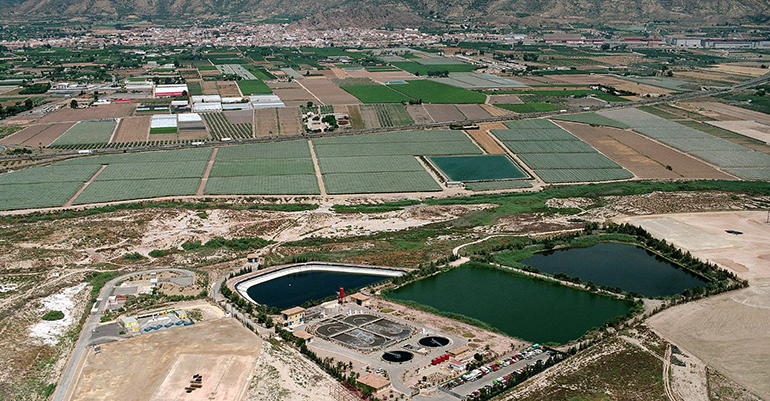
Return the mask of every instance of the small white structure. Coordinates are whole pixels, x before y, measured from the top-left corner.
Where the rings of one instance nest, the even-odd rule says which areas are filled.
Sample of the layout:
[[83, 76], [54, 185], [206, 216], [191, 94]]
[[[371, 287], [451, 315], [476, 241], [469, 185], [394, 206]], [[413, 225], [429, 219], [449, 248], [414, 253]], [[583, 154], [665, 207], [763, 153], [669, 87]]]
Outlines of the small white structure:
[[150, 129], [165, 128], [177, 128], [177, 116], [169, 114], [157, 114], [152, 116], [151, 120]]
[[253, 95], [249, 97], [251, 104], [254, 109], [271, 108], [285, 107], [285, 105], [280, 98], [276, 95], [270, 94], [265, 95]]
[[156, 85], [154, 89], [154, 95], [156, 98], [161, 97], [178, 97], [183, 95], [183, 93], [190, 93], [186, 84], [173, 84], [171, 85]]

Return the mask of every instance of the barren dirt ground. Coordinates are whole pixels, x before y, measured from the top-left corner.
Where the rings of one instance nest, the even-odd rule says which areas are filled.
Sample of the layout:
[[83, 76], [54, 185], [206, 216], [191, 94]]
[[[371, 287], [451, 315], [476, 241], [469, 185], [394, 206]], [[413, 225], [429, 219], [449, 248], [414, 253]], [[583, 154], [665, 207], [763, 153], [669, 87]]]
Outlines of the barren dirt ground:
[[330, 394], [330, 386], [335, 382], [316, 365], [304, 358], [295, 350], [285, 345], [275, 345], [265, 342], [258, 358], [256, 368], [245, 399], [247, 401], [334, 401]]
[[[260, 339], [233, 319], [222, 318], [216, 320], [199, 322], [192, 326], [174, 328], [151, 334], [143, 334], [133, 338], [103, 345], [99, 354], [89, 351], [86, 362], [75, 388], [73, 400], [94, 400], [115, 399], [144, 401], [149, 400], [167, 400], [188, 399], [228, 401], [238, 399], [249, 379], [262, 343]], [[203, 387], [190, 397], [185, 398], [184, 388], [196, 373], [203, 375]]]
[[[770, 358], [770, 333], [767, 329], [770, 325], [770, 249], [767, 245], [770, 237], [770, 226], [767, 222], [767, 212], [742, 212], [692, 213], [662, 216], [625, 219], [630, 222], [641, 225], [657, 236], [665, 238], [702, 259], [711, 261], [734, 272], [740, 277], [749, 280], [751, 287], [670, 308], [650, 318], [648, 322], [652, 328], [677, 345], [763, 398], [770, 398], [770, 372], [767, 368], [767, 362]], [[741, 235], [726, 234], [727, 229], [741, 231]]]

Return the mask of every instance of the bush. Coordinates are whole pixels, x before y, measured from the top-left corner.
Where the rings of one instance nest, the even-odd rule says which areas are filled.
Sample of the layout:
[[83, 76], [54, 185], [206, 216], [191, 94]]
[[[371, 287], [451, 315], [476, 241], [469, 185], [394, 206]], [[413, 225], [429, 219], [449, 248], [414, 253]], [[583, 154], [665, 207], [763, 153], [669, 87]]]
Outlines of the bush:
[[123, 259], [125, 260], [132, 261], [136, 261], [144, 259], [144, 256], [137, 252], [132, 252], [134, 253], [128, 253], [124, 255]]
[[149, 251], [149, 256], [156, 258], [165, 256], [166, 254], [166, 252], [165, 251], [156, 249], [150, 252]]
[[42, 319], [46, 321], [53, 321], [60, 320], [64, 318], [64, 313], [61, 311], [56, 310], [52, 310], [45, 313], [42, 317]]

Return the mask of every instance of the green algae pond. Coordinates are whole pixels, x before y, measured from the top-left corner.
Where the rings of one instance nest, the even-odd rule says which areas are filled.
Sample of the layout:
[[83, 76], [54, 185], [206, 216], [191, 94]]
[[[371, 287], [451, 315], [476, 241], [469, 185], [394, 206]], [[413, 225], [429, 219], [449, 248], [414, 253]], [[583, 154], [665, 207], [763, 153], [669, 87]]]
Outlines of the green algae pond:
[[511, 336], [534, 342], [563, 344], [580, 337], [594, 327], [599, 327], [608, 320], [628, 313], [634, 305], [630, 302], [528, 277], [523, 275], [486, 267], [482, 265], [470, 264], [407, 284], [388, 293], [388, 297], [394, 300], [407, 301], [431, 307], [439, 311], [463, 315], [485, 323]]

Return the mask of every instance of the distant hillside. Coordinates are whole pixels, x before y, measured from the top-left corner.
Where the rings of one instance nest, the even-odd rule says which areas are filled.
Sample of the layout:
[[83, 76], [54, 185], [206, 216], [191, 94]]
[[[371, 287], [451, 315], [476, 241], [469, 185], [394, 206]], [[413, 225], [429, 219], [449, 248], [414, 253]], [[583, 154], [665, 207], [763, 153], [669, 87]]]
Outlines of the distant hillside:
[[770, 11], [766, 0], [462, 0], [261, 0], [0, 0], [0, 16], [20, 16], [43, 17], [47, 16], [120, 18], [129, 16], [148, 17], [207, 17], [221, 15], [235, 15], [260, 19], [276, 16], [300, 17], [300, 24], [319, 28], [353, 26], [371, 27], [388, 26], [397, 27], [434, 25], [429, 16], [436, 14], [440, 16], [503, 23], [522, 20], [535, 23], [539, 20], [551, 20], [555, 18], [582, 18], [587, 22], [612, 20], [636, 22], [655, 20], [678, 20], [706, 24], [742, 20], [759, 23], [770, 20]]

